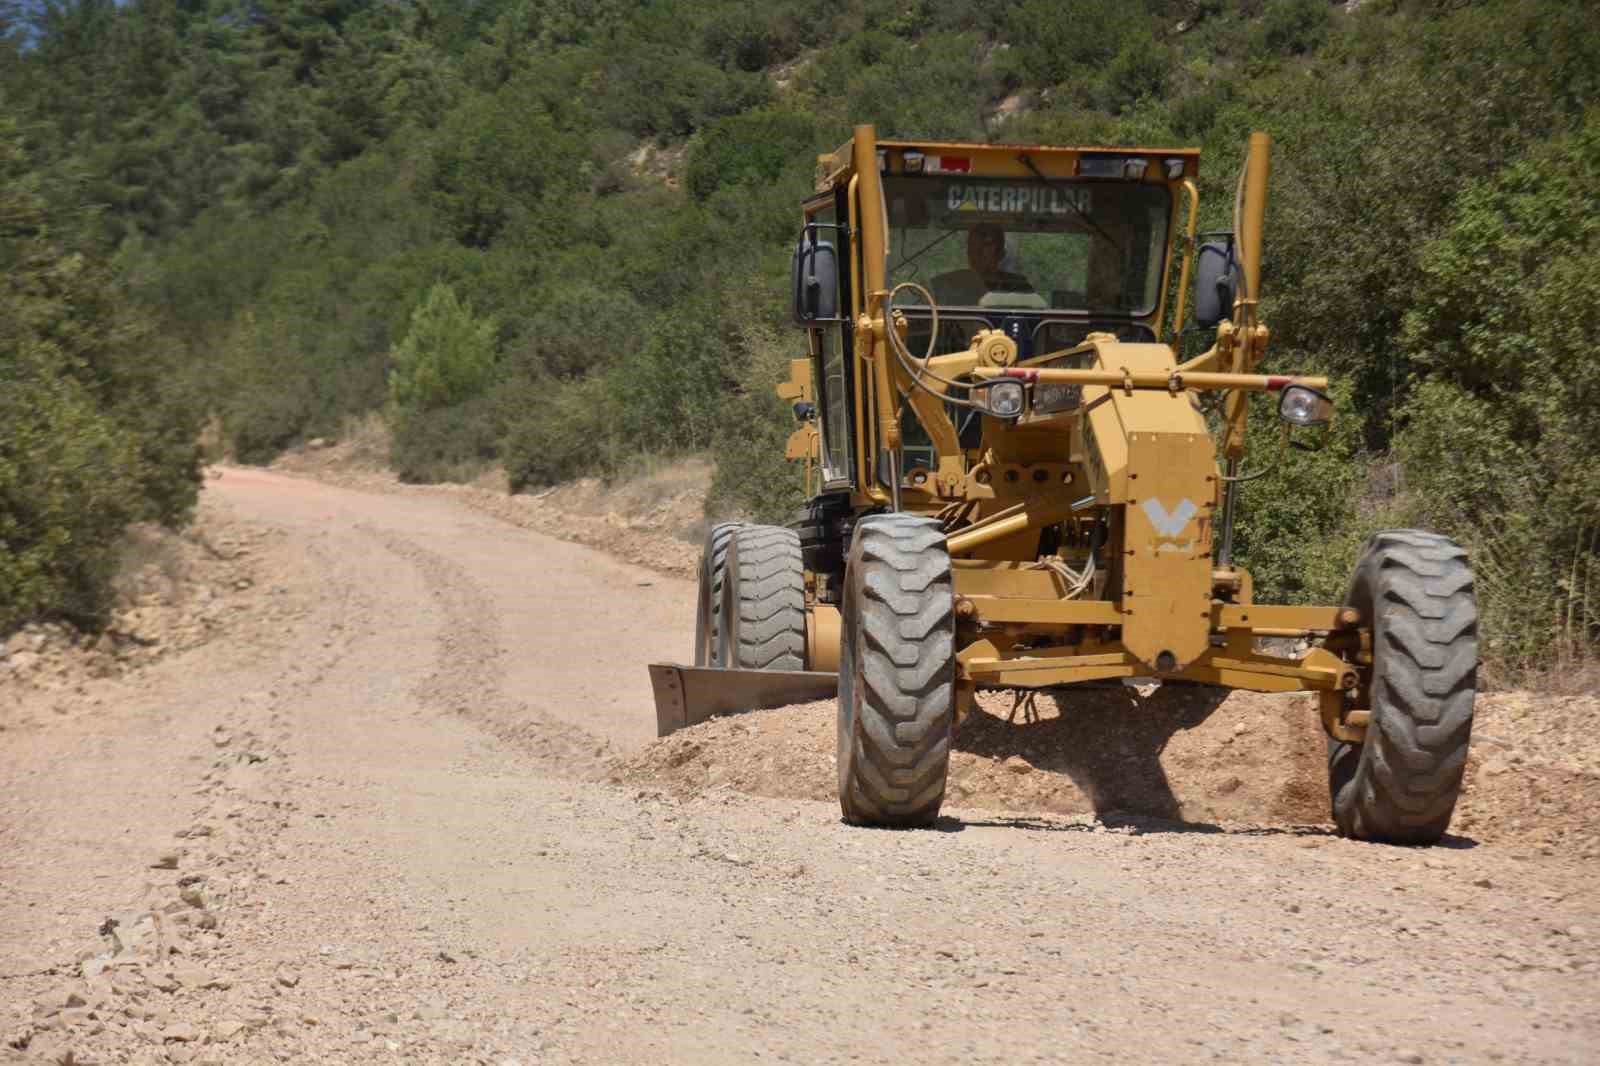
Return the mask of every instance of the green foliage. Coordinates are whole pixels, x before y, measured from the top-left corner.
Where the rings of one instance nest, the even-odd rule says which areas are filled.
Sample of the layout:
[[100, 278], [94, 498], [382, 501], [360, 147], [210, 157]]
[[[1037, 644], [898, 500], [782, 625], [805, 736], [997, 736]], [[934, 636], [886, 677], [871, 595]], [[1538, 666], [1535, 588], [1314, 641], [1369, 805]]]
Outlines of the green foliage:
[[1272, 0], [1265, 8], [1258, 30], [1259, 47], [1267, 52], [1290, 55], [1302, 55], [1312, 51], [1324, 40], [1330, 21], [1330, 7], [1326, 0]]
[[500, 453], [501, 430], [492, 397], [479, 395], [455, 404], [411, 411], [394, 423], [389, 462], [402, 481], [414, 483], [464, 482], [473, 479], [494, 463]]
[[706, 515], [718, 519], [736, 516], [763, 523], [786, 524], [804, 501], [801, 468], [784, 458], [786, 442], [795, 425], [791, 408], [776, 396], [776, 386], [789, 378], [789, 360], [794, 357], [794, 347], [787, 333], [769, 328], [747, 338], [750, 353], [749, 362], [737, 379], [735, 390], [723, 400], [727, 405], [712, 444], [715, 472], [706, 503]]
[[1140, 5], [1123, 0], [1085, 0], [1067, 5], [1054, 0], [1024, 0], [1010, 9], [1009, 37], [1020, 54], [1020, 72], [1031, 81], [1044, 85], [1074, 82], [1093, 75], [1121, 51], [1125, 39], [1148, 26], [1149, 20]]
[[[408, 479], [468, 477], [498, 457], [519, 487], [626, 468], [638, 455], [712, 448], [719, 459], [712, 509], [779, 519], [790, 509], [798, 478], [778, 457], [792, 420], [769, 392], [800, 340], [781, 331], [787, 254], [818, 150], [840, 143], [854, 122], [874, 122], [882, 135], [1102, 144], [1202, 144], [1202, 228], [1226, 228], [1246, 133], [1266, 128], [1276, 140], [1263, 293], [1272, 371], [1316, 370], [1333, 376], [1341, 417], [1323, 453], [1291, 453], [1278, 471], [1244, 487], [1238, 546], [1264, 597], [1336, 598], [1364, 534], [1383, 524], [1433, 524], [1468, 543], [1481, 567], [1492, 654], [1511, 664], [1592, 647], [1597, 426], [1595, 219], [1594, 101], [1600, 98], [1600, 19], [1564, 0], [1369, 2], [1348, 13], [1320, 0], [1026, 0], [1010, 5], [913, 0], [750, 5], [742, 0], [499, 0], [451, 5], [309, 0], [87, 2], [30, 6], [26, 30], [0, 32], [0, 89], [31, 150], [25, 167], [8, 161], [6, 205], [33, 204], [2, 241], [9, 256], [6, 351], [30, 352], [7, 417], [73, 439], [59, 461], [127, 469], [132, 501], [102, 511], [180, 518], [193, 496], [192, 426], [200, 410], [219, 417], [235, 456], [262, 461], [307, 435], [332, 435], [352, 415], [386, 407], [396, 430], [392, 460]], [[1251, 465], [1275, 455], [1277, 428], [1268, 403], [1256, 405]], [[1015, 93], [1025, 107], [1002, 122], [995, 105]]]
[[1173, 58], [1168, 51], [1158, 45], [1151, 34], [1147, 31], [1128, 35], [1106, 70], [1103, 93], [1108, 109], [1119, 112], [1144, 98], [1159, 98], [1166, 93]]
[[564, 184], [571, 176], [582, 150], [575, 140], [560, 133], [527, 84], [514, 83], [495, 92], [472, 97], [443, 120], [433, 158], [432, 187], [438, 213], [456, 239], [469, 247], [486, 248], [523, 212], [539, 201], [547, 187]]
[[721, 188], [739, 184], [769, 184], [816, 149], [819, 138], [815, 122], [810, 116], [772, 108], [763, 108], [714, 122], [701, 130], [691, 142], [685, 173], [686, 187], [697, 199], [706, 200]]
[[611, 472], [621, 447], [610, 429], [614, 402], [604, 379], [598, 376], [565, 382], [524, 380], [507, 389], [506, 404], [515, 408], [501, 454], [512, 491], [548, 485], [580, 475]]
[[1446, 231], [1423, 250], [1421, 291], [1405, 320], [1405, 338], [1415, 366], [1427, 379], [1407, 406], [1396, 449], [1404, 461], [1411, 513], [1469, 544], [1480, 573], [1480, 598], [1492, 623], [1491, 647], [1497, 659], [1524, 664], [1551, 652], [1574, 655], [1600, 635], [1600, 357], [1592, 340], [1600, 323], [1600, 278], [1593, 268], [1600, 251], [1600, 222], [1593, 211], [1594, 191], [1600, 179], [1600, 111], [1591, 111], [1583, 126], [1487, 180], [1468, 185], [1456, 199]]
[[[1250, 568], [1259, 599], [1274, 602], [1320, 603], [1341, 602], [1361, 538], [1376, 527], [1358, 514], [1366, 478], [1361, 445], [1362, 421], [1349, 393], [1337, 393], [1335, 420], [1325, 431], [1296, 430], [1294, 440], [1317, 448], [1309, 452], [1284, 446], [1283, 426], [1276, 414], [1275, 394], [1258, 396], [1251, 402], [1249, 448], [1243, 467], [1246, 476], [1267, 470], [1263, 477], [1239, 485], [1239, 508], [1235, 531], [1235, 555]], [[1279, 367], [1313, 375], [1322, 369], [1301, 356], [1274, 360]]]
[[448, 282], [435, 284], [413, 311], [408, 332], [392, 354], [393, 369], [389, 376], [390, 401], [400, 415], [454, 406], [484, 393], [495, 367], [495, 323], [475, 316], [470, 305], [461, 302]]
[[393, 435], [391, 461], [403, 480], [423, 482], [469, 480], [496, 458], [500, 431], [490, 414], [495, 410], [487, 393], [496, 373], [495, 323], [475, 315], [470, 305], [459, 300], [449, 283], [436, 283], [412, 312], [409, 330], [393, 352], [389, 383], [389, 412]]
[[7, 280], [0, 292], [0, 634], [34, 617], [59, 615], [89, 626], [103, 621], [109, 604], [116, 544], [128, 522], [144, 519], [180, 524], [193, 506], [199, 479], [195, 411], [171, 375], [173, 367], [165, 349], [121, 300], [117, 281], [76, 233], [85, 220], [82, 212], [51, 211], [45, 193], [70, 201], [75, 190], [46, 187], [29, 165], [12, 124], [0, 120], [0, 271]]

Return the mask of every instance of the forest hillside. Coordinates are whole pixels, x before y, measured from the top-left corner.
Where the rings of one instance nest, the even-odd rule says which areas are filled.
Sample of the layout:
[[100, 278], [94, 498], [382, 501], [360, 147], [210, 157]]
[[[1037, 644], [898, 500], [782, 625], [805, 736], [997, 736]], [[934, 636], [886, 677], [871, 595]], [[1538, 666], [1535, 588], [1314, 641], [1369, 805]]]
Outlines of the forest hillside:
[[1341, 413], [1328, 448], [1293, 458], [1245, 490], [1239, 547], [1261, 590], [1290, 601], [1340, 597], [1356, 546], [1375, 527], [1425, 525], [1461, 538], [1477, 564], [1490, 664], [1503, 681], [1592, 659], [1600, 620], [1600, 23], [1582, 0], [965, 0], [454, 0], [0, 0], [0, 634], [34, 617], [102, 618], [115, 538], [131, 520], [182, 523], [196, 498], [202, 425], [239, 461], [258, 462], [380, 410], [393, 429], [393, 467], [409, 481], [463, 480], [498, 462], [519, 489], [586, 474], [618, 476], [650, 458], [709, 450], [718, 461], [710, 511], [785, 519], [800, 496], [799, 476], [781, 458], [791, 419], [770, 391], [802, 341], [785, 323], [787, 259], [816, 155], [868, 121], [883, 134], [1021, 142], [1200, 145], [1206, 229], [1224, 227], [1247, 133], [1265, 129], [1276, 139], [1263, 287], [1274, 369], [1333, 375]]

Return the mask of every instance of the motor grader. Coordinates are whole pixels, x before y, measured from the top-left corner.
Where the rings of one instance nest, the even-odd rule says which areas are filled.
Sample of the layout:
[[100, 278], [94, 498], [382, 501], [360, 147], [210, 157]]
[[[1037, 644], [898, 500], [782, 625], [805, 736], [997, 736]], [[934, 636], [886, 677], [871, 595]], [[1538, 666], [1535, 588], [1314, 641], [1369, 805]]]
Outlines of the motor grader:
[[809, 500], [790, 527], [721, 523], [708, 533], [699, 574], [695, 666], [652, 666], [661, 734], [719, 713], [838, 695], [837, 798], [849, 823], [924, 827], [940, 814], [953, 738], [980, 690], [1053, 690], [1069, 715], [1072, 685], [1144, 678], [1272, 692], [1314, 692], [1326, 735], [1333, 821], [1345, 836], [1397, 843], [1434, 843], [1446, 832], [1460, 788], [1474, 709], [1477, 628], [1472, 576], [1464, 551], [1443, 537], [1414, 529], [1378, 532], [1364, 546], [1342, 605], [1296, 607], [1258, 602], [1250, 574], [1233, 557], [1250, 403], [1276, 401], [1286, 447], [1292, 432], [1313, 432], [1333, 415], [1325, 378], [1257, 373], [1271, 339], [1258, 307], [1270, 139], [1254, 133], [1234, 197], [1232, 231], [1198, 236], [1197, 149], [1086, 148], [880, 140], [867, 125], [820, 160], [793, 257], [793, 315], [810, 348], [781, 389], [799, 420], [788, 455], [804, 464]]

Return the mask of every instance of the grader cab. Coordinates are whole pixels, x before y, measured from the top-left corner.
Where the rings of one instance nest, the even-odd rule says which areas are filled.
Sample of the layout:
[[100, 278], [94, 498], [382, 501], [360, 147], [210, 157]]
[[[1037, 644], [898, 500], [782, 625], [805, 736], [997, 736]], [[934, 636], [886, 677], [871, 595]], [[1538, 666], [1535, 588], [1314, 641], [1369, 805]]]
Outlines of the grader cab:
[[[839, 803], [848, 822], [894, 826], [929, 825], [942, 807], [952, 737], [980, 689], [1059, 689], [1065, 714], [1074, 683], [1150, 677], [1270, 692], [1315, 692], [1328, 740], [1333, 820], [1346, 836], [1402, 843], [1434, 843], [1446, 831], [1460, 787], [1473, 715], [1477, 616], [1466, 555], [1446, 538], [1413, 529], [1379, 532], [1365, 546], [1342, 605], [1284, 606], [1257, 602], [1251, 578], [1232, 555], [1249, 403], [1275, 399], [1284, 434], [1326, 423], [1333, 413], [1326, 379], [1257, 373], [1271, 338], [1257, 311], [1270, 140], [1255, 133], [1235, 198], [1233, 231], [1197, 245], [1199, 152], [1191, 149], [1114, 149], [879, 141], [869, 125], [819, 162], [815, 195], [806, 201], [792, 269], [794, 316], [810, 347], [782, 389], [799, 421], [788, 455], [804, 463], [809, 500], [791, 527], [721, 524], [708, 534], [700, 574], [695, 667], [652, 666], [662, 733], [722, 712], [837, 695]], [[1215, 339], [1201, 354], [1179, 361], [1192, 276], [1194, 326]], [[1310, 649], [1288, 657], [1264, 649], [1288, 644]]]

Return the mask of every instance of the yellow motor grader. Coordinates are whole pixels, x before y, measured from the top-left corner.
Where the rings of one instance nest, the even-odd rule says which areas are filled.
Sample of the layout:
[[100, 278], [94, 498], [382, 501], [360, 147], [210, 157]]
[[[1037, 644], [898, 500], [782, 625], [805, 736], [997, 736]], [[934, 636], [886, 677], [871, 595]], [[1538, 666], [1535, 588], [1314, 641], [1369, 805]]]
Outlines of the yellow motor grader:
[[[1030, 690], [1145, 677], [1271, 692], [1315, 692], [1326, 735], [1333, 818], [1344, 835], [1398, 843], [1434, 843], [1446, 832], [1461, 784], [1473, 713], [1478, 637], [1472, 576], [1463, 550], [1432, 532], [1390, 529], [1369, 539], [1339, 606], [1262, 604], [1232, 550], [1249, 403], [1274, 398], [1285, 433], [1326, 424], [1332, 413], [1326, 379], [1256, 373], [1270, 342], [1258, 305], [1270, 138], [1255, 133], [1235, 194], [1233, 231], [1197, 241], [1199, 151], [1191, 149], [1083, 148], [881, 140], [868, 125], [820, 162], [793, 259], [793, 314], [810, 347], [782, 389], [799, 421], [788, 455], [805, 463], [809, 502], [788, 528], [725, 522], [708, 533], [700, 573], [695, 666], [652, 666], [661, 734], [723, 712], [838, 695], [837, 794], [846, 821], [881, 826], [927, 826], [941, 811], [953, 734], [980, 689]], [[1192, 276], [1195, 326], [1214, 342], [1192, 359], [1178, 355]]]

